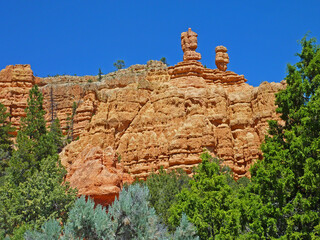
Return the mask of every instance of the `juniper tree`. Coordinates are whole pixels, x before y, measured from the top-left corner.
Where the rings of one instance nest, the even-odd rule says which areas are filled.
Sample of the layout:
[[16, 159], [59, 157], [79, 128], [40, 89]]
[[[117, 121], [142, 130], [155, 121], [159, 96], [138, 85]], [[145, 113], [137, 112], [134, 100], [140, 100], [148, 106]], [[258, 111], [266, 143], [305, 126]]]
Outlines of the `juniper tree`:
[[154, 207], [157, 213], [165, 224], [168, 224], [168, 220], [170, 216], [169, 210], [170, 206], [176, 202], [176, 195], [181, 192], [182, 188], [189, 188], [189, 182], [191, 179], [186, 173], [186, 172], [181, 169], [171, 171], [167, 172], [161, 167], [158, 174], [153, 172], [145, 181], [139, 182], [144, 184], [148, 187], [150, 196], [149, 201], [152, 207]]
[[[288, 65], [288, 73], [286, 77], [287, 87], [276, 95], [277, 111], [284, 123], [269, 121], [269, 136], [266, 136], [265, 142], [262, 146], [263, 160], [257, 163], [252, 170], [252, 184], [250, 191], [257, 200], [254, 205], [260, 206], [253, 215], [245, 214], [249, 220], [247, 227], [260, 238], [313, 239], [320, 238], [320, 120], [320, 48], [316, 43], [316, 39], [304, 37], [300, 42], [302, 51], [296, 55], [301, 59], [294, 65]], [[253, 219], [259, 218], [260, 222]]]
[[176, 196], [177, 200], [169, 209], [170, 216], [169, 219], [169, 223], [176, 227], [179, 225], [181, 218], [184, 212], [190, 221], [194, 224], [197, 229], [198, 234], [201, 239], [232, 239], [240, 233], [239, 211], [233, 205], [233, 201], [236, 196], [235, 192], [230, 185], [230, 174], [229, 169], [221, 165], [221, 162], [217, 159], [210, 156], [208, 152], [204, 152], [201, 156], [202, 162], [195, 170], [193, 178], [189, 183], [191, 189], [185, 188]]

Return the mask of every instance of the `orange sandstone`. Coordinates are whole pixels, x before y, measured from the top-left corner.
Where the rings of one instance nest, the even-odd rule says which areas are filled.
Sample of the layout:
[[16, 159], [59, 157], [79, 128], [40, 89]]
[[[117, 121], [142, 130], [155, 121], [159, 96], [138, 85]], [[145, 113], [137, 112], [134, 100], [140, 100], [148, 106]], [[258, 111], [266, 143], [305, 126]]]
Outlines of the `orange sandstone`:
[[[60, 154], [61, 159], [68, 172], [67, 179], [73, 187], [77, 187], [80, 194], [90, 195], [98, 202], [111, 202], [118, 193], [125, 182], [131, 182], [135, 178], [145, 178], [153, 171], [157, 172], [161, 165], [166, 169], [182, 168], [189, 173], [200, 161], [199, 156], [205, 147], [215, 156], [220, 158], [233, 170], [235, 178], [249, 175], [249, 169], [253, 162], [262, 157], [260, 146], [268, 127], [267, 120], [279, 118], [275, 111], [274, 94], [286, 86], [285, 82], [277, 83], [262, 83], [258, 88], [248, 85], [244, 76], [226, 70], [229, 59], [226, 48], [221, 46], [216, 48], [216, 59], [217, 69], [204, 68], [200, 61], [201, 55], [195, 52], [197, 45], [197, 34], [189, 30], [181, 35], [181, 43], [184, 54], [182, 62], [168, 68], [165, 64], [157, 61], [150, 61], [145, 65], [136, 65], [103, 76], [102, 81], [98, 82], [95, 77], [60, 76], [40, 79], [33, 76], [29, 65], [9, 66], [0, 72], [0, 101], [8, 107], [13, 115], [12, 120], [16, 127], [26, 105], [27, 92], [36, 82], [40, 84], [44, 96], [47, 113], [46, 117], [49, 123], [53, 112], [60, 119], [63, 127], [66, 126], [68, 116], [72, 111], [72, 104], [76, 101], [77, 107], [74, 123], [74, 137], [79, 139], [66, 146]], [[87, 82], [90, 78], [94, 82]]]

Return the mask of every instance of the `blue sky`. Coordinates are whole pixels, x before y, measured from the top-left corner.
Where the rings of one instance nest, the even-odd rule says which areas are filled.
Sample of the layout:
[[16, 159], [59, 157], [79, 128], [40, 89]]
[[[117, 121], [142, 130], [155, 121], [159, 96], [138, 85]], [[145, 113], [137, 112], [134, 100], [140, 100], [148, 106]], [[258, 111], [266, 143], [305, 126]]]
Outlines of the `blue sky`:
[[198, 35], [198, 50], [202, 55], [201, 62], [211, 68], [215, 68], [214, 59], [214, 48], [218, 45], [227, 46], [230, 59], [228, 69], [239, 74], [244, 74], [250, 84], [256, 86], [265, 81], [270, 81], [280, 82], [285, 76], [287, 63], [295, 63], [298, 59], [293, 55], [300, 50], [297, 40], [301, 39], [308, 31], [320, 41], [320, 1], [316, 0], [254, 1], [239, 0], [229, 1], [191, 1], [187, 0], [179, 1], [125, 0], [119, 1], [99, 0], [14, 0], [8, 1], [0, 0], [0, 70], [11, 64], [30, 64], [35, 74], [41, 77], [58, 74], [96, 75], [100, 67], [103, 73], [114, 71], [113, 63], [119, 59], [123, 59], [127, 67], [134, 64], [144, 64], [149, 60], [158, 60], [162, 57], [166, 57], [169, 64], [173, 65], [182, 60], [183, 54], [180, 43], [180, 33], [191, 27]]

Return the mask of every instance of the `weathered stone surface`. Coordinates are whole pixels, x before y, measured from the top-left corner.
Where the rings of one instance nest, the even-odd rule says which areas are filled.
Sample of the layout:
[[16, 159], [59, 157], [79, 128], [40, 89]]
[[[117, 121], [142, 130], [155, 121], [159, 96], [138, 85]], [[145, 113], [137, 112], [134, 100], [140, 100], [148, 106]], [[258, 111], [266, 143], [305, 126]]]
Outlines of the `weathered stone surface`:
[[[129, 82], [131, 83], [121, 88], [102, 88], [97, 90], [98, 102], [95, 114], [81, 135], [79, 140], [67, 146], [61, 156], [65, 166], [70, 159], [75, 159], [78, 153], [89, 144], [103, 149], [110, 146], [121, 155], [121, 161], [126, 172], [130, 172], [133, 177], [145, 178], [153, 171], [157, 171], [161, 165], [168, 169], [182, 168], [191, 173], [191, 168], [200, 162], [199, 156], [204, 148], [208, 148], [212, 154], [223, 159], [233, 170], [236, 178], [249, 175], [248, 170], [253, 161], [261, 157], [259, 146], [266, 132], [267, 120], [277, 118], [274, 102], [274, 93], [285, 87], [285, 83], [265, 83], [255, 88], [241, 81], [233, 82], [222, 81], [218, 84], [208, 83], [208, 79], [197, 76], [186, 76], [169, 79], [165, 69], [158, 70], [148, 69], [145, 75], [145, 83], [141, 84], [142, 80]], [[151, 71], [153, 77], [157, 71], [159, 78], [148, 78]], [[139, 85], [147, 85], [153, 87], [139, 87]]]
[[9, 66], [0, 72], [0, 99], [9, 109], [12, 114], [12, 122], [18, 127], [20, 117], [24, 115], [23, 110], [26, 106], [27, 93], [34, 83], [38, 83], [44, 95], [44, 101], [47, 112], [46, 117], [49, 125], [52, 115], [60, 118], [62, 127], [66, 127], [68, 115], [71, 115], [73, 102], [78, 106], [74, 120], [74, 138], [80, 137], [64, 148], [60, 155], [62, 163], [68, 170], [67, 180], [75, 187], [79, 188], [79, 194], [90, 195], [98, 202], [110, 203], [119, 192], [124, 182], [130, 182], [135, 178], [145, 178], [153, 171], [157, 171], [162, 165], [166, 169], [182, 168], [189, 173], [200, 161], [199, 156], [205, 147], [215, 156], [220, 158], [233, 170], [235, 178], [249, 175], [248, 171], [252, 163], [261, 157], [260, 145], [265, 136], [269, 119], [279, 119], [275, 111], [274, 94], [285, 87], [287, 83], [262, 83], [258, 88], [247, 85], [244, 76], [226, 70], [226, 65], [229, 61], [225, 47], [217, 46], [218, 59], [218, 69], [207, 69], [198, 61], [202, 56], [195, 52], [197, 45], [196, 34], [190, 30], [182, 35], [182, 45], [184, 53], [184, 61], [168, 68], [160, 61], [150, 61], [145, 65], [135, 65], [103, 76], [100, 82], [94, 77], [60, 76], [40, 79], [33, 76], [29, 65]]
[[218, 69], [225, 72], [227, 68], [227, 64], [229, 63], [229, 57], [227, 53], [227, 48], [223, 46], [217, 46], [215, 49], [216, 54], [215, 63]]
[[197, 44], [197, 37], [198, 35], [189, 28], [187, 32], [185, 32], [181, 33], [181, 46], [184, 53], [183, 58], [184, 61], [191, 60], [200, 60], [201, 58], [201, 54], [196, 52]]
[[10, 112], [12, 125], [17, 128], [19, 128], [20, 120], [21, 117], [25, 116], [24, 110], [27, 105], [27, 100], [29, 91], [36, 82], [40, 82], [38, 78], [34, 77], [30, 65], [20, 65], [9, 65], [4, 69], [0, 71], [0, 103], [4, 104], [7, 108], [8, 112]]
[[114, 150], [110, 147], [103, 150], [103, 149], [88, 144], [84, 149], [81, 149], [79, 154], [77, 155], [72, 164], [67, 166], [68, 174], [66, 180], [70, 183], [72, 187], [77, 187], [79, 195], [84, 195], [92, 197], [95, 201], [95, 202], [103, 205], [107, 205], [113, 202], [115, 198], [119, 193], [125, 181], [131, 183], [133, 180], [129, 174], [123, 172], [123, 168], [121, 164], [119, 164]]

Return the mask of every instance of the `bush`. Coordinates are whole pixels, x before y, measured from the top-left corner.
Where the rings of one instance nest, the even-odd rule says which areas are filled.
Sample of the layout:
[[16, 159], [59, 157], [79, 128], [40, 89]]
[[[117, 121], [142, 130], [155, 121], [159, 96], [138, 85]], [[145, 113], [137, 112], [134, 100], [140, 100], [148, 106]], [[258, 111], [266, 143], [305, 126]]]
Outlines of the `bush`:
[[[176, 202], [176, 195], [181, 192], [182, 188], [189, 188], [189, 181], [192, 179], [181, 169], [175, 170], [167, 172], [161, 167], [158, 174], [153, 173], [146, 179], [145, 183], [148, 188], [150, 192], [150, 196], [149, 201], [151, 206], [155, 208], [156, 212], [161, 218], [164, 223], [168, 225], [168, 220], [170, 215], [168, 210], [172, 204]], [[169, 226], [170, 230], [173, 229]]]
[[[154, 208], [150, 207], [148, 202], [149, 196], [148, 188], [138, 185], [133, 185], [122, 191], [119, 196], [109, 208], [107, 214], [105, 208], [98, 206], [94, 209], [94, 203], [90, 198], [86, 201], [84, 196], [78, 199], [69, 214], [69, 218], [62, 232], [58, 221], [54, 220], [49, 221], [43, 225], [40, 232], [36, 231], [28, 231], [25, 235], [26, 240], [55, 239], [84, 239], [88, 240], [105, 239], [111, 240], [130, 239], [197, 239], [194, 227], [188, 221], [186, 217], [183, 218], [179, 227], [174, 235], [170, 235], [163, 224], [159, 220], [155, 212]], [[52, 238], [54, 236], [57, 238]]]
[[114, 66], [117, 70], [125, 68], [125, 64], [124, 60], [118, 60], [113, 64]]

